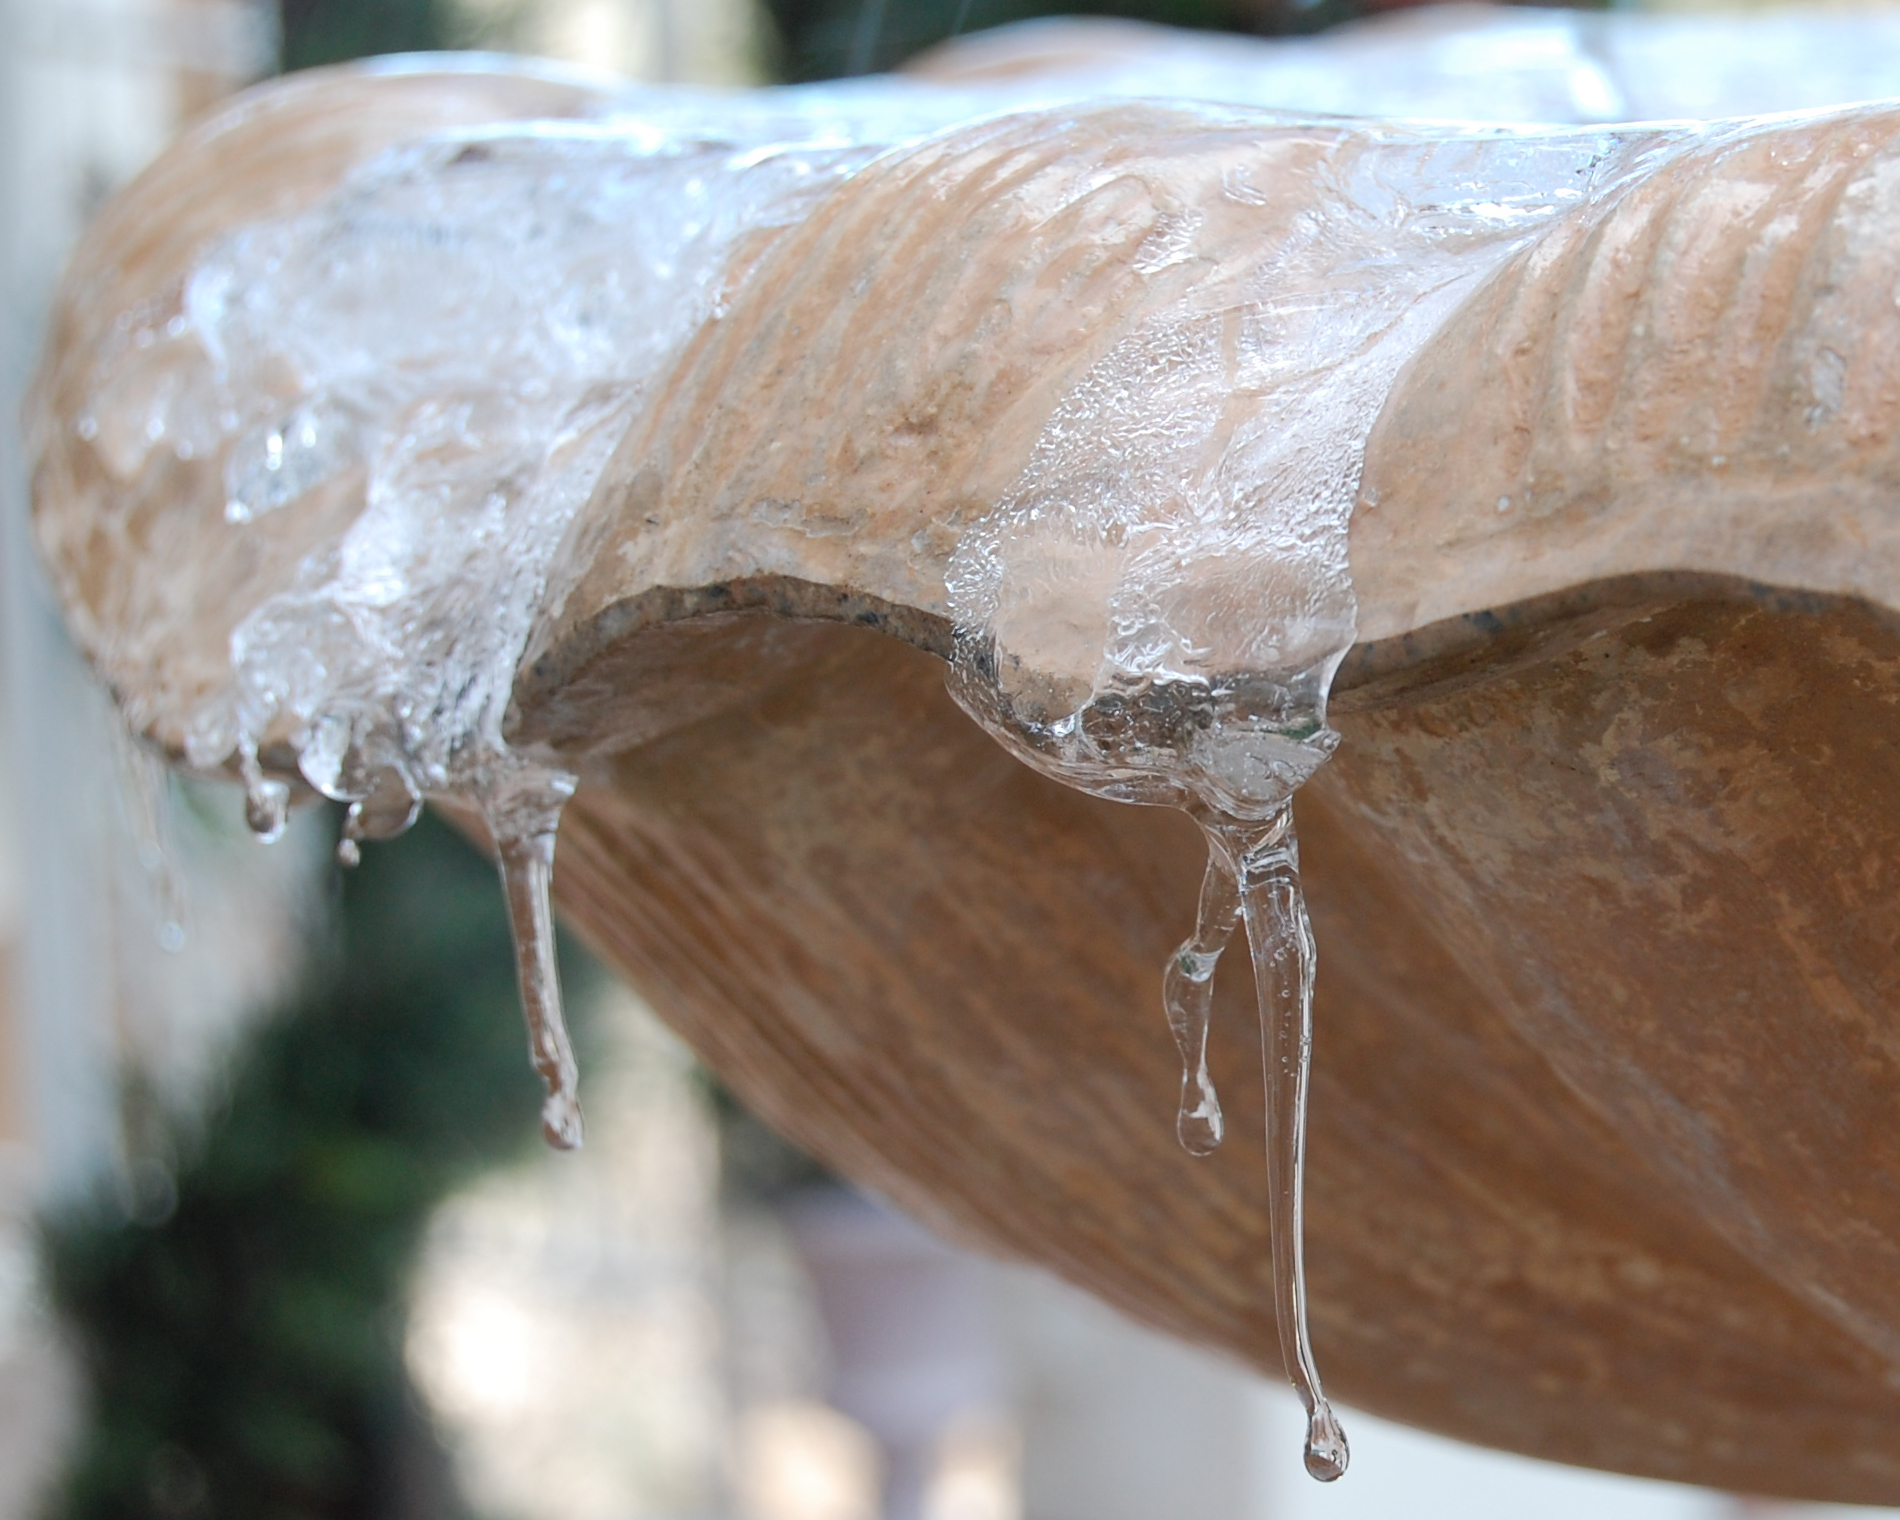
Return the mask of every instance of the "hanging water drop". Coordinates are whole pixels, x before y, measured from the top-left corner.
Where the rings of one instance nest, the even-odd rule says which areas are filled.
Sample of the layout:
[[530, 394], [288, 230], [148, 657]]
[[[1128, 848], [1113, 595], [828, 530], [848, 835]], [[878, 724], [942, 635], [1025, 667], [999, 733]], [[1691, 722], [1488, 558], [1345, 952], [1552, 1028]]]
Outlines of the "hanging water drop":
[[1324, 1393], [1310, 1343], [1303, 1252], [1303, 1185], [1316, 955], [1299, 875], [1297, 840], [1289, 802], [1261, 822], [1203, 819], [1212, 852], [1224, 855], [1236, 881], [1254, 967], [1265, 1077], [1269, 1204], [1275, 1312], [1286, 1372], [1309, 1417], [1304, 1466], [1315, 1479], [1330, 1482], [1345, 1474], [1350, 1454], [1346, 1437]]
[[290, 794], [287, 782], [264, 776], [254, 744], [246, 743], [239, 749], [239, 768], [245, 791], [245, 815], [247, 826], [262, 843], [273, 843], [281, 838], [287, 826]]
[[346, 811], [335, 854], [339, 864], [347, 869], [354, 869], [361, 861], [361, 843], [365, 838], [376, 837], [369, 828], [364, 801], [358, 800], [351, 801]]
[[1321, 1482], [1334, 1482], [1345, 1474], [1350, 1464], [1350, 1448], [1345, 1432], [1329, 1402], [1322, 1397], [1308, 1413], [1308, 1430], [1304, 1451], [1304, 1464], [1310, 1476]]
[[520, 996], [528, 1030], [531, 1058], [547, 1089], [542, 1111], [544, 1137], [553, 1148], [578, 1149], [583, 1140], [583, 1119], [578, 1097], [578, 1073], [564, 1021], [551, 908], [552, 864], [561, 810], [574, 789], [574, 778], [554, 773], [486, 799], [485, 816], [496, 847], [515, 950]]

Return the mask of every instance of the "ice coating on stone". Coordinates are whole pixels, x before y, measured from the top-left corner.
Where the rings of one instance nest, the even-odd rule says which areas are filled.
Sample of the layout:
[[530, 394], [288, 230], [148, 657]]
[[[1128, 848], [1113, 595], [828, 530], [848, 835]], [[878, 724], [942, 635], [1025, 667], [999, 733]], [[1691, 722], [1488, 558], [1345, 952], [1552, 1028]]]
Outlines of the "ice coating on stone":
[[320, 506], [323, 487], [358, 477], [362, 509], [328, 551], [305, 562], [293, 587], [250, 611], [231, 638], [235, 684], [191, 716], [189, 758], [206, 767], [287, 725], [305, 781], [355, 805], [352, 837], [377, 838], [406, 826], [419, 795], [498, 783], [518, 766], [499, 733], [515, 665], [546, 581], [548, 559], [662, 361], [708, 313], [723, 255], [735, 238], [788, 217], [863, 154], [843, 144], [765, 154], [736, 171], [732, 143], [696, 143], [631, 129], [472, 134], [397, 150], [370, 164], [310, 214], [241, 231], [202, 259], [185, 290], [183, 340], [197, 341], [203, 368], [178, 387], [205, 393], [224, 441], [225, 515], [236, 522]]
[[1114, 348], [1054, 410], [1025, 470], [993, 512], [960, 536], [946, 580], [959, 643], [952, 689], [967, 709], [1030, 763], [1068, 783], [1122, 801], [1205, 807], [1226, 818], [1271, 817], [1334, 748], [1324, 706], [1332, 674], [1354, 639], [1355, 611], [1345, 549], [1368, 433], [1398, 371], [1478, 282], [1560, 217], [1613, 192], [1690, 140], [1685, 131], [1576, 131], [1535, 137], [1392, 129], [1304, 135], [1268, 195], [1236, 171], [1221, 179], [1227, 221], [1257, 211], [1259, 255], [1236, 265], [1228, 248], [1199, 246], [1206, 211], [1190, 207], [1155, 260], [1219, 268]]
[[514, 672], [564, 530], [670, 357], [718, 308], [722, 278], [735, 246], [789, 225], [879, 151], [971, 114], [968, 95], [876, 85], [727, 97], [689, 91], [629, 93], [643, 111], [592, 122], [541, 122], [451, 133], [395, 148], [363, 165], [312, 210], [247, 226], [203, 251], [175, 302], [126, 315], [97, 361], [85, 412], [72, 422], [126, 498], [180, 492], [175, 462], [216, 461], [217, 510], [227, 522], [268, 527], [301, 518], [337, 525], [282, 589], [248, 610], [230, 635], [231, 682], [181, 716], [132, 678], [169, 631], [160, 617], [95, 651], [139, 728], [183, 717], [185, 759], [205, 770], [230, 763], [244, 773], [260, 818], [274, 817], [277, 799], [249, 774], [272, 740], [290, 743], [305, 781], [325, 795], [359, 804], [357, 837], [379, 838], [404, 826], [418, 796], [504, 784], [521, 763], [499, 732]]
[[[74, 426], [125, 490], [178, 489], [160, 462], [216, 460], [219, 512], [243, 525], [325, 514], [343, 527], [232, 630], [230, 687], [193, 698], [184, 741], [191, 764], [242, 769], [266, 832], [280, 809], [255, 756], [288, 742], [311, 786], [355, 805], [349, 843], [399, 830], [421, 795], [501, 782], [523, 762], [500, 739], [509, 687], [565, 527], [672, 354], [717, 308], [720, 278], [739, 241], [791, 223], [876, 154], [981, 115], [1118, 92], [1171, 93], [1287, 107], [1591, 117], [1602, 103], [1506, 87], [1556, 71], [1574, 83], [1579, 58], [1638, 58], [1617, 78], [1622, 105], [1670, 74], [1656, 58], [1702, 57], [1698, 100], [1722, 105], [1788, 71], [1707, 64], [1722, 29], [1693, 24], [1658, 55], [1642, 18], [1458, 14], [1423, 25], [1368, 27], [1317, 43], [1149, 45], [1141, 75], [1110, 60], [1092, 73], [961, 92], [886, 81], [730, 96], [688, 91], [630, 92], [607, 119], [452, 132], [383, 153], [312, 210], [245, 228], [204, 252], [176, 302], [125, 315]], [[1462, 238], [1508, 253], [1515, 225], [1531, 228], [1562, 209], [1563, 195], [1539, 201], [1540, 176], [1566, 190], [1564, 154], [1593, 148], [1577, 138], [1556, 145], [1462, 146], [1475, 192], [1440, 230], [1413, 214], [1379, 255], [1391, 283], [1325, 260], [1328, 239], [1373, 248], [1380, 216], [1442, 190], [1429, 172], [1379, 195], [1314, 200], [1311, 236], [1254, 275], [1287, 283], [1279, 311], [1235, 290], [1221, 313], [1181, 310], [1154, 324], [1065, 403], [1029, 473], [981, 540], [960, 548], [952, 600], [960, 624], [980, 630], [1008, 609], [992, 605], [1014, 517], [1037, 516], [1099, 431], [1123, 429], [1139, 444], [1116, 461], [1149, 483], [1179, 469], [1195, 442], [1145, 436], [1150, 407], [1206, 443], [1208, 372], [1275, 391], [1271, 426], [1244, 423], [1225, 473], [1327, 476], [1349, 495], [1351, 444], [1407, 345], [1378, 339], [1377, 354], [1342, 355], [1386, 320], [1416, 336], [1484, 269], [1485, 257], [1441, 257]], [[1246, 804], [1296, 782], [1324, 752], [1325, 732], [1300, 730], [1310, 691], [1212, 691], [1221, 733], [1258, 729], [1241, 745], [1205, 737], [1189, 757], [1200, 786]], [[1279, 633], [1311, 654], [1348, 624], [1342, 545], [1321, 512], [1221, 541], [1221, 554], [1324, 562], [1324, 583]], [[1201, 701], [1207, 662], [1154, 650], [1112, 673], [1118, 702], [1164, 666], [1163, 691]], [[1446, 157], [1446, 146], [1395, 141], [1361, 156], [1359, 180]], [[1183, 536], [1176, 526], [1116, 507], [1101, 527], [1135, 534], [1130, 559]], [[1359, 335], [1297, 337], [1300, 302], [1341, 300]], [[1169, 610], [1123, 596], [1109, 609], [1128, 645], [1168, 624]], [[1490, 197], [1481, 182], [1499, 151], [1534, 158], [1519, 196]], [[1827, 89], [1876, 82], [1880, 48], [1838, 49]], [[166, 716], [106, 649], [97, 652], [141, 729]], [[1185, 220], [1154, 259], [1192, 258], [1195, 231]], [[1304, 352], [1317, 379], [1305, 388], [1273, 372]], [[1081, 742], [1090, 764], [1122, 741], [1098, 734]], [[1094, 716], [1139, 729], [1147, 714], [1102, 708]], [[1323, 687], [1323, 658], [1298, 678]], [[1216, 489], [1179, 506], [1203, 514]], [[1871, 36], [1889, 22], [1853, 17]]]
[[1045, 66], [1044, 88], [1085, 80], [1098, 93], [1269, 106], [1292, 111], [1394, 119], [1578, 124], [1711, 119], [1819, 108], [1900, 96], [1900, 13], [1879, 7], [1700, 15], [1456, 4], [1405, 11], [1301, 39], [1241, 39], [1127, 23], [1036, 21], [967, 39], [959, 56], [940, 65], [944, 78], [978, 77], [983, 62], [1006, 44]]
[[[153, 455], [219, 460], [223, 518], [240, 525], [303, 514], [351, 513], [339, 534], [301, 562], [291, 585], [248, 610], [231, 632], [231, 681], [183, 717], [186, 759], [201, 769], [230, 764], [244, 781], [250, 827], [268, 842], [284, 832], [291, 786], [259, 759], [269, 741], [287, 742], [308, 785], [349, 805], [337, 856], [354, 865], [362, 841], [402, 832], [430, 793], [471, 800], [490, 824], [502, 866], [534, 1062], [550, 1089], [543, 1126], [552, 1144], [579, 1144], [580, 1117], [555, 965], [548, 895], [558, 811], [574, 782], [557, 765], [511, 750], [500, 733], [514, 671], [547, 582], [548, 561], [663, 359], [711, 312], [725, 255], [734, 241], [788, 222], [873, 150], [822, 119], [809, 134], [779, 117], [750, 134], [669, 132], [644, 123], [477, 133], [400, 148], [366, 165], [313, 211], [243, 229], [202, 254], [174, 311], [147, 316], [103, 362], [80, 430], [120, 480], [150, 478]], [[150, 699], [127, 707], [134, 723], [161, 717]]]

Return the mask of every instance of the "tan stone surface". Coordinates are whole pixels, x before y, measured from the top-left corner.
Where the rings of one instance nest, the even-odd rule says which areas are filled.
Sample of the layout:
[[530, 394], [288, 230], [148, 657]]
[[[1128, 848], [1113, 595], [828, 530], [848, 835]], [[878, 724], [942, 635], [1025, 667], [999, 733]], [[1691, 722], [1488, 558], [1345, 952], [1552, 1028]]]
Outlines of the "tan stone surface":
[[1846, 593], [1891, 606], [1900, 595], [1900, 514], [1895, 511], [1900, 439], [1900, 113], [1883, 107], [1786, 127], [1685, 155], [1594, 216], [1570, 218], [1517, 257], [1435, 337], [1394, 391], [1372, 437], [1350, 552], [1364, 640], [1380, 640], [1452, 617], [1636, 571], [1709, 571], [1790, 588]]
[[[1880, 742], [1859, 701], [1866, 679], [1900, 680], [1900, 646], [1861, 613], [1811, 619], [1698, 602], [1521, 673], [1340, 717], [1345, 744], [1297, 804], [1321, 961], [1308, 1205], [1314, 1336], [1330, 1389], [1351, 1402], [1438, 1431], [1562, 1460], [1741, 1489], [1868, 1501], [1900, 1498], [1893, 1441], [1900, 1405], [1879, 1358], [1790, 1288], [1818, 1284], [1884, 1313], [1891, 1286], [1894, 1070], [1880, 1043], [1887, 948], [1900, 914], [1858, 878], [1900, 822], [1843, 769], [1824, 780], [1812, 762], [1833, 747]], [[1177, 1065], [1159, 1005], [1159, 965], [1189, 927], [1201, 853], [1184, 819], [1079, 797], [1017, 766], [954, 709], [934, 661], [863, 630], [815, 630], [798, 666], [764, 696], [624, 754], [574, 802], [557, 885], [570, 916], [750, 1104], [829, 1161], [961, 1238], [1044, 1263], [1145, 1320], [1277, 1369], [1268, 1285], [1257, 1051], [1244, 972], [1221, 981], [1213, 1064], [1230, 1114], [1227, 1146], [1197, 1162], [1172, 1137]], [[1686, 751], [1751, 737], [1754, 760], [1783, 785], [1788, 764], [1746, 711], [1714, 700], [1739, 662], [1770, 690], [1832, 693], [1800, 778], [1817, 786], [1799, 821], [1839, 818], [1839, 829], [1749, 831], [1762, 781], [1739, 775], [1733, 826], [1684, 863], [1669, 856], [1698, 819], [1648, 748], [1659, 729]], [[1737, 1175], [1715, 1190], [1676, 1156], [1644, 1157], [1673, 1114], [1706, 1112], [1711, 1145], [1739, 1146]], [[1837, 934], [1803, 937], [1797, 919], [1833, 906], [1823, 888], [1850, 838], [1859, 916]], [[1809, 976], [1819, 964], [1850, 980], [1819, 1030]], [[1579, 1003], [1580, 1028], [1552, 1030], [1551, 987]], [[1738, 1202], [1768, 1228], [1735, 1244]], [[1779, 669], [1821, 627], [1830, 637], [1795, 669]], [[1721, 787], [1720, 750], [1699, 781]]]

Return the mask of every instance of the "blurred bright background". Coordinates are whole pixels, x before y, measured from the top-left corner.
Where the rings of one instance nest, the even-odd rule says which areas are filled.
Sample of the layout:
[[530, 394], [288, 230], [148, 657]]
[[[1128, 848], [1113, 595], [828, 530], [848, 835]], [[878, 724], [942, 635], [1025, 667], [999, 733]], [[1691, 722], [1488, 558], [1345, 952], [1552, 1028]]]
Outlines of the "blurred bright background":
[[1376, 9], [1353, 0], [1136, 0], [1095, 8], [997, 0], [282, 0], [0, 0], [0, 691], [7, 720], [0, 775], [0, 1516], [574, 1520], [1336, 1520], [1600, 1516], [1687, 1520], [1835, 1513], [1555, 1468], [1352, 1417], [1352, 1474], [1322, 1489], [1300, 1470], [1298, 1411], [1286, 1389], [1136, 1327], [1045, 1275], [964, 1253], [845, 1187], [743, 1114], [631, 993], [578, 961], [571, 966], [591, 1121], [588, 1149], [562, 1157], [537, 1148], [535, 1086], [522, 1052], [499, 896], [486, 863], [440, 824], [374, 850], [347, 880], [329, 862], [335, 819], [311, 811], [271, 850], [252, 844], [233, 796], [159, 777], [128, 747], [66, 642], [28, 550], [16, 418], [53, 281], [92, 210], [207, 105], [267, 73], [386, 51], [472, 45], [538, 53], [650, 80], [738, 83], [866, 72], [952, 34], [1060, 8], [1267, 34], [1311, 31]]

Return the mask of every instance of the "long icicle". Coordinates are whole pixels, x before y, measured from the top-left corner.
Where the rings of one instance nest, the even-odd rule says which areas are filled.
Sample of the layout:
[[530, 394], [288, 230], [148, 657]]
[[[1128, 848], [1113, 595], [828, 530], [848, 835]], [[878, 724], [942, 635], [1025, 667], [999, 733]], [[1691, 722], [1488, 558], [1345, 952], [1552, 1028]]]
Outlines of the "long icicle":
[[520, 996], [528, 1031], [531, 1058], [547, 1089], [542, 1111], [544, 1138], [555, 1148], [572, 1151], [583, 1143], [583, 1118], [578, 1096], [578, 1072], [564, 1020], [551, 905], [552, 864], [561, 809], [574, 788], [570, 778], [561, 777], [540, 795], [525, 797], [517, 791], [487, 809], [487, 820], [495, 843], [514, 943]]
[[1194, 932], [1170, 957], [1163, 979], [1163, 1003], [1182, 1061], [1182, 1082], [1176, 1132], [1181, 1144], [1191, 1155], [1207, 1155], [1220, 1145], [1224, 1134], [1224, 1115], [1206, 1062], [1215, 972], [1241, 914], [1239, 887], [1228, 852], [1210, 834], [1207, 866], [1202, 883]]
[[1286, 1372], [1308, 1415], [1305, 1468], [1317, 1480], [1331, 1482], [1345, 1473], [1350, 1455], [1347, 1439], [1323, 1391], [1309, 1338], [1303, 1251], [1303, 1182], [1316, 955], [1299, 875], [1297, 842], [1289, 803], [1263, 823], [1207, 824], [1211, 844], [1228, 853], [1236, 877], [1254, 965], [1265, 1077], [1270, 1227], [1272, 1242], [1275, 1311]]

